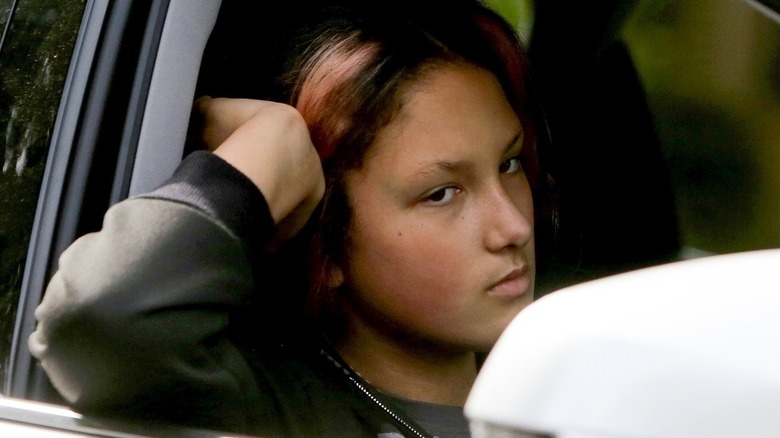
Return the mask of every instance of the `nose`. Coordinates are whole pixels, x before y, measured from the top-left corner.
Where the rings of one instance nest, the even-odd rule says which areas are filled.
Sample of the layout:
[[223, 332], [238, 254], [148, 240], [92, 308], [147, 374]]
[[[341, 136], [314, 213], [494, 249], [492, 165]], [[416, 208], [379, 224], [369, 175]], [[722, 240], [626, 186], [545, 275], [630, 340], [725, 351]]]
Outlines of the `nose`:
[[499, 185], [488, 198], [485, 208], [485, 247], [492, 252], [499, 252], [507, 248], [516, 247], [523, 247], [533, 239], [533, 204], [531, 199], [530, 192], [521, 191], [516, 193], [509, 193]]

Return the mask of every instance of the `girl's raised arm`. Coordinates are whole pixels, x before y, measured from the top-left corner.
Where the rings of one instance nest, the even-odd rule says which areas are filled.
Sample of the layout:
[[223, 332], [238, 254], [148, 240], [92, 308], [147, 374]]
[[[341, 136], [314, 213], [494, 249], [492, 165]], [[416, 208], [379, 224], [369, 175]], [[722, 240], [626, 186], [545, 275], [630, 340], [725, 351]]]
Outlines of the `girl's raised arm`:
[[286, 238], [302, 227], [321, 196], [324, 184], [318, 159], [301, 119], [289, 106], [253, 101], [212, 100], [204, 104], [206, 142], [214, 141], [213, 132], [226, 136], [214, 153], [196, 152], [186, 159], [168, 183], [151, 194], [121, 202], [107, 212], [102, 230], [80, 238], [63, 253], [59, 266], [36, 313], [39, 324], [29, 341], [31, 351], [41, 362], [55, 386], [73, 407], [85, 413], [150, 420], [161, 420], [221, 430], [244, 431], [255, 429], [252, 422], [269, 417], [269, 413], [257, 411], [273, 406], [233, 337], [230, 318], [250, 300], [256, 285], [252, 273], [252, 258], [274, 236]]

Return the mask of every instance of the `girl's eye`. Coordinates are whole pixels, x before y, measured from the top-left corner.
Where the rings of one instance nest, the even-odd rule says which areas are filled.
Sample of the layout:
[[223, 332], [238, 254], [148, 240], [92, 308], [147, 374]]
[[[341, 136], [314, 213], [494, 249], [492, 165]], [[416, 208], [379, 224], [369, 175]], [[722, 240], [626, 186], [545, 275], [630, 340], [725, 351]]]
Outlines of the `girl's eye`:
[[500, 173], [508, 174], [512, 175], [518, 173], [522, 170], [521, 164], [519, 155], [506, 160], [502, 162], [499, 168]]
[[459, 192], [459, 189], [455, 187], [446, 187], [441, 189], [437, 190], [426, 197], [424, 201], [430, 204], [437, 205], [443, 205], [447, 204], [452, 201], [453, 197]]

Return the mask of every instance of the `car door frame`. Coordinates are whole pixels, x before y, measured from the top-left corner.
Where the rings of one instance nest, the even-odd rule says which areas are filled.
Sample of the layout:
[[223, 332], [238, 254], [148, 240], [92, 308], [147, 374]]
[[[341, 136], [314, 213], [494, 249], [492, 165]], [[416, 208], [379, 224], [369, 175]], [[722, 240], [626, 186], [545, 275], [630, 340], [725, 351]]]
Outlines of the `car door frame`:
[[47, 283], [56, 268], [58, 257], [79, 235], [99, 229], [103, 215], [109, 206], [130, 196], [150, 190], [169, 177], [181, 159], [200, 60], [220, 7], [221, 1], [192, 3], [185, 0], [87, 0], [82, 22], [66, 80], [54, 127], [25, 267], [5, 388], [8, 396], [42, 401], [61, 402], [36, 360], [29, 353], [26, 341], [36, 326], [34, 311], [42, 298]]

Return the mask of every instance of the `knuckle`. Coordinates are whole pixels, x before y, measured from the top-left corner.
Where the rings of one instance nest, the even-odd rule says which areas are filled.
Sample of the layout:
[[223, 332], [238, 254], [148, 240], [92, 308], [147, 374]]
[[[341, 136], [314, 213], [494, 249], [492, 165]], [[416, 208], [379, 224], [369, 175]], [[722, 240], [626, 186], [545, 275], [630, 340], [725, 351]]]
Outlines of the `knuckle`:
[[299, 111], [295, 107], [280, 103], [274, 103], [272, 109], [274, 116], [274, 121], [293, 141], [308, 145], [311, 143], [310, 135], [306, 121]]
[[303, 117], [298, 110], [291, 106], [285, 104], [274, 102], [271, 106], [276, 115], [279, 119], [279, 121], [286, 124], [286, 125], [297, 126], [299, 125], [305, 127], [305, 122]]

